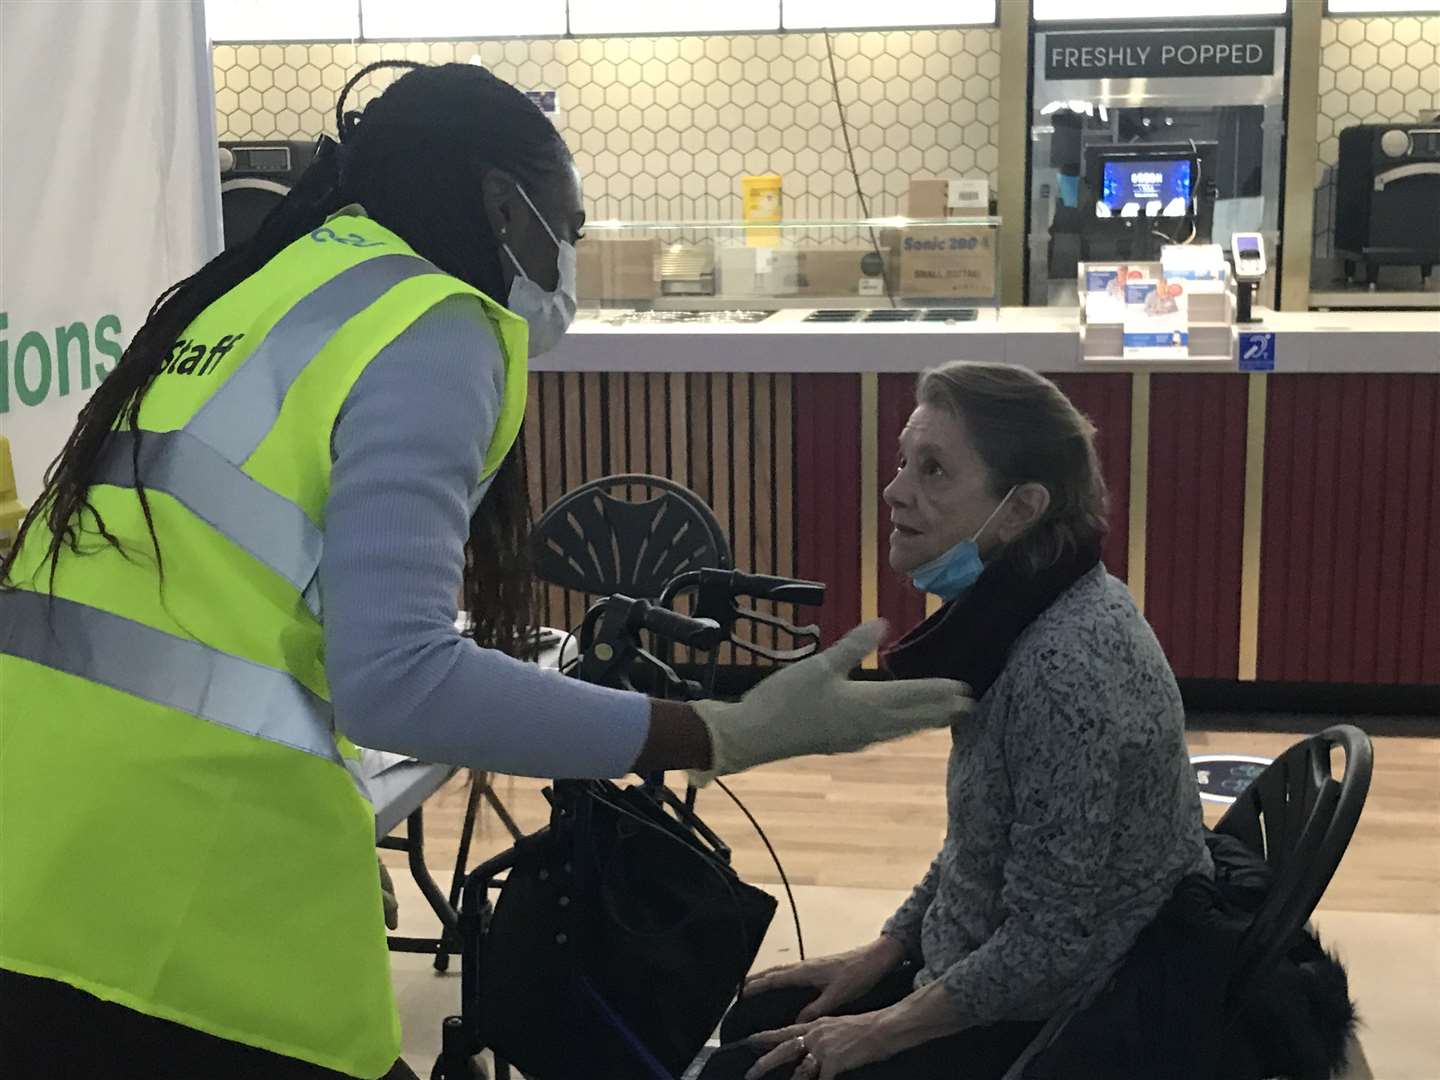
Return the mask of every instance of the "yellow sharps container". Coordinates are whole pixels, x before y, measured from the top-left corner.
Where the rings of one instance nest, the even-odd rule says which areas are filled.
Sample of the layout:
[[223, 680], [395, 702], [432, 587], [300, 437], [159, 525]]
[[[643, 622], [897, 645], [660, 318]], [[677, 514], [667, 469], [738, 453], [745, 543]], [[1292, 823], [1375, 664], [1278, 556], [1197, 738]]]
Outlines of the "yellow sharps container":
[[777, 247], [779, 242], [779, 229], [753, 227], [759, 223], [778, 223], [783, 220], [782, 207], [782, 178], [777, 174], [741, 177], [743, 213], [743, 220], [749, 226], [746, 230], [747, 247]]

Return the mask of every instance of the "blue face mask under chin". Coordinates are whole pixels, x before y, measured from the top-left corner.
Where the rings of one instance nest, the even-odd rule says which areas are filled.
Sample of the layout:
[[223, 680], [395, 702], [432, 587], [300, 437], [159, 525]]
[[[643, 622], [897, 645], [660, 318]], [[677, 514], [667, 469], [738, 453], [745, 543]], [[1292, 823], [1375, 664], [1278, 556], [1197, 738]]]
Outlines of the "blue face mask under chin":
[[912, 584], [922, 592], [936, 596], [947, 603], [964, 593], [982, 574], [985, 566], [979, 552], [978, 541], [987, 527], [1003, 507], [1015, 489], [1013, 485], [994, 510], [971, 538], [964, 540], [914, 571], [910, 575]]

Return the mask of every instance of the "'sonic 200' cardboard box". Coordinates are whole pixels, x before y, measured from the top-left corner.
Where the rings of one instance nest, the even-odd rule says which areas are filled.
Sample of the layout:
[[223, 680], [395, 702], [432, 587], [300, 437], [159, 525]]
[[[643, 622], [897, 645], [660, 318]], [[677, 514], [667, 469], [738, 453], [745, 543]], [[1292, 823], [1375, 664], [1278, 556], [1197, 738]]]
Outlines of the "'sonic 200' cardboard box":
[[[898, 296], [909, 299], [960, 300], [986, 300], [995, 297], [995, 235], [992, 227], [960, 224], [886, 231], [893, 264], [890, 270]], [[915, 177], [910, 181], [906, 213], [913, 219], [944, 219], [988, 214], [989, 186], [985, 180], [948, 177]]]
[[984, 300], [992, 298], [996, 292], [994, 230], [987, 226], [949, 225], [887, 230], [897, 266], [896, 291], [900, 297], [913, 299]]

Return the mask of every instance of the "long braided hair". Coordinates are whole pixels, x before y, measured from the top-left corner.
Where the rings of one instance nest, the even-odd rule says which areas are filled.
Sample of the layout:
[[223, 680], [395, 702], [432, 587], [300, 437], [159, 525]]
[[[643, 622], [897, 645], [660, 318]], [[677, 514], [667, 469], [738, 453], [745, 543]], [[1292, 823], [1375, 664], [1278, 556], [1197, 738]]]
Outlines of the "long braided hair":
[[[339, 148], [324, 141], [312, 164], [248, 242], [228, 250], [161, 294], [115, 367], [84, 406], [63, 450], [46, 472], [44, 485], [0, 568], [0, 586], [14, 588], [10, 571], [34, 523], [43, 520], [50, 530], [47, 553], [51, 590], [62, 548], [82, 555], [81, 536], [92, 529], [109, 545], [124, 550], [88, 497], [100, 456], [113, 430], [135, 430], [136, 488], [162, 579], [163, 564], [146, 491], [140, 477], [138, 420], [142, 402], [180, 335], [205, 309], [339, 209], [355, 201], [437, 267], [501, 301], [505, 294], [497, 241], [479, 204], [483, 178], [490, 169], [503, 169], [528, 186], [539, 187], [573, 167], [569, 151], [548, 119], [520, 92], [479, 66], [464, 64], [426, 66], [407, 61], [382, 61], [365, 66], [343, 88], [335, 111]], [[527, 539], [531, 525], [522, 438], [500, 468], [472, 521], [466, 550], [463, 605], [471, 620], [471, 634], [480, 644], [516, 653], [529, 651], [537, 602]], [[409, 69], [361, 112], [345, 109], [351, 90], [367, 75], [384, 67]]]

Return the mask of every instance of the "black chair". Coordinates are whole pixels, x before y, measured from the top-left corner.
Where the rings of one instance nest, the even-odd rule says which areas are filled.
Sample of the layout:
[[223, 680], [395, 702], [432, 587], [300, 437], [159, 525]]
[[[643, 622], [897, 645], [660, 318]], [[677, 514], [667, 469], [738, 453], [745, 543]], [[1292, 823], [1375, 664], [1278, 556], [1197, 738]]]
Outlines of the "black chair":
[[726, 534], [711, 509], [691, 490], [665, 478], [641, 474], [621, 474], [589, 481], [560, 498], [546, 510], [532, 532], [537, 577], [553, 585], [594, 596], [626, 595], [636, 599], [659, 599], [668, 581], [681, 573], [706, 567], [728, 569], [734, 565]]
[[[1233, 987], [1241, 987], [1278, 960], [1311, 916], [1340, 863], [1357, 824], [1369, 790], [1373, 766], [1373, 750], [1368, 736], [1357, 727], [1337, 724], [1294, 745], [1265, 769], [1226, 811], [1215, 831], [1235, 837], [1264, 858], [1275, 875], [1270, 891], [1241, 943]], [[1345, 752], [1342, 779], [1334, 779], [1332, 757], [1337, 747]]]

